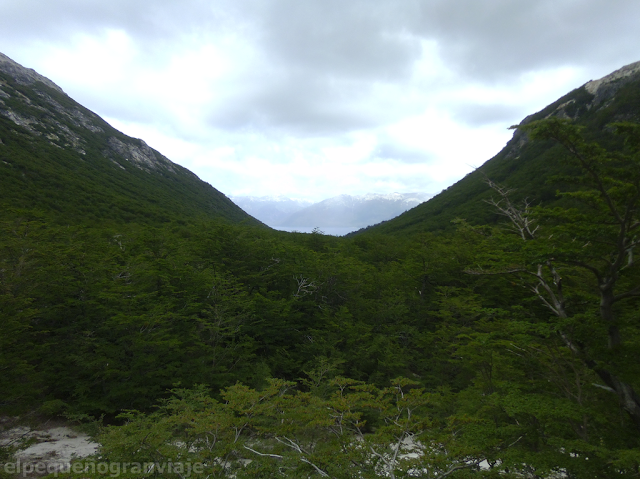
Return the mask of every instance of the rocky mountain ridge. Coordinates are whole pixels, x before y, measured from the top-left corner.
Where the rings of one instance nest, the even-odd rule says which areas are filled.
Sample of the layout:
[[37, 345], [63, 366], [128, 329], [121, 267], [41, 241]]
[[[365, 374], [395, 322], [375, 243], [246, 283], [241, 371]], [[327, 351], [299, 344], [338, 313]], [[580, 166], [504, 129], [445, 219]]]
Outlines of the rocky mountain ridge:
[[7, 56], [0, 52], [0, 71], [3, 71], [13, 77], [19, 84], [30, 85], [36, 82], [40, 82], [57, 91], [64, 94], [64, 91], [56, 84], [47, 78], [39, 74], [34, 69], [26, 68], [14, 61]]
[[67, 96], [59, 86], [33, 70], [24, 67], [0, 53], [0, 170], [0, 183], [3, 193], [0, 205], [6, 208], [36, 208], [46, 211], [55, 211], [64, 216], [74, 209], [77, 219], [116, 217], [130, 221], [134, 218], [144, 221], [154, 218], [165, 221], [170, 217], [200, 216], [259, 224], [220, 192], [188, 170], [173, 162], [141, 140], [129, 137], [111, 126], [99, 116]]
[[586, 83], [584, 87], [587, 91], [595, 96], [594, 100], [597, 100], [597, 95], [601, 87], [605, 87], [614, 82], [623, 81], [618, 83], [618, 88], [624, 84], [626, 80], [632, 80], [640, 71], [640, 61], [638, 61], [623, 67], [597, 80], [592, 80]]
[[[42, 136], [52, 145], [65, 148], [70, 147], [82, 155], [86, 154], [84, 147], [87, 142], [78, 134], [50, 113], [55, 112], [77, 128], [85, 129], [92, 133], [104, 133], [110, 129], [105, 127], [105, 122], [96, 114], [80, 106], [63, 105], [45, 91], [36, 88], [34, 91], [42, 101], [36, 103], [0, 79], [0, 114], [37, 136]], [[164, 168], [175, 173], [174, 163], [152, 149], [142, 140], [138, 139], [133, 142], [124, 142], [116, 136], [109, 136], [103, 154], [112, 159], [116, 165], [120, 166], [114, 156], [118, 155], [141, 169], [153, 169]], [[31, 86], [40, 83], [66, 96], [63, 90], [50, 80], [31, 69], [27, 69], [0, 53], [0, 70], [14, 78], [18, 84]], [[12, 108], [12, 98], [20, 100], [33, 110], [29, 114], [24, 108]]]

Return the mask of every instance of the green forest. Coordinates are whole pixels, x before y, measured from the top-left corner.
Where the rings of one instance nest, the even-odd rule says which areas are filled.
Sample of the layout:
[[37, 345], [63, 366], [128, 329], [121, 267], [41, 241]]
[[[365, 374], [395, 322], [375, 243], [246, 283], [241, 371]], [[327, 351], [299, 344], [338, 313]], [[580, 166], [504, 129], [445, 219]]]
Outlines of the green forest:
[[[0, 214], [0, 385], [3, 415], [20, 415], [30, 411], [76, 419], [94, 427], [101, 446], [97, 460], [118, 463], [175, 463], [173, 470], [129, 468], [120, 477], [288, 477], [373, 478], [560, 477], [579, 478], [640, 477], [640, 270], [635, 256], [640, 237], [640, 125], [625, 122], [608, 125], [596, 142], [571, 121], [554, 118], [529, 122], [519, 128], [536, 145], [553, 145], [558, 174], [546, 179], [542, 191], [552, 202], [504, 186], [500, 177], [473, 177], [486, 196], [441, 227], [393, 234], [374, 228], [349, 237], [277, 232], [264, 226], [199, 215], [159, 214], [81, 220], [87, 203], [70, 201], [56, 209], [5, 207]], [[81, 472], [76, 477], [109, 476], [109, 472]], [[474, 221], [474, 211], [482, 211], [487, 221]], [[185, 473], [185, 463], [201, 465]]]

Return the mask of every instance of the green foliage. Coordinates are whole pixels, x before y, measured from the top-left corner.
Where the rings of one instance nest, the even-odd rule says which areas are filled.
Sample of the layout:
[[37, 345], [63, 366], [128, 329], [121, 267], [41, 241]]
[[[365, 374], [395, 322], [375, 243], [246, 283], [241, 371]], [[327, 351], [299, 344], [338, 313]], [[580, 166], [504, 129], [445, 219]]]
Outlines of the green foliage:
[[[345, 478], [390, 476], [402, 478], [421, 470], [435, 476], [471, 469], [478, 473], [480, 458], [469, 460], [470, 450], [459, 437], [460, 423], [455, 425], [455, 431], [437, 417], [438, 403], [444, 399], [442, 394], [428, 393], [407, 379], [396, 379], [390, 387], [379, 389], [361, 382], [338, 377], [322, 383], [332, 391], [327, 398], [292, 390], [293, 383], [274, 380], [261, 392], [238, 384], [225, 389], [222, 403], [210, 398], [202, 387], [192, 390], [179, 390], [154, 413], [148, 416], [133, 412], [123, 414], [126, 425], [106, 428], [100, 438], [102, 445], [97, 462], [164, 464], [171, 460], [175, 463], [201, 464], [203, 468], [196, 477], [225, 477], [232, 473], [237, 477], [253, 477], [257, 474], [271, 474], [284, 477], [305, 477], [315, 474], [325, 477]], [[142, 473], [131, 477], [148, 477]]]
[[[568, 150], [567, 161], [579, 166], [583, 174], [572, 179], [581, 189], [563, 193], [581, 208], [520, 209], [521, 215], [506, 213], [512, 226], [522, 225], [524, 220], [536, 225], [525, 235], [475, 229], [477, 236], [485, 245], [479, 248], [478, 266], [468, 272], [480, 275], [510, 278], [530, 291], [543, 309], [530, 317], [502, 325], [500, 332], [511, 331], [506, 349], [518, 356], [508, 360], [513, 369], [507, 370], [510, 389], [495, 388], [500, 356], [491, 355], [491, 386], [487, 388], [486, 366], [481, 368], [484, 395], [491, 391], [493, 415], [499, 413], [514, 432], [513, 440], [519, 444], [514, 460], [534, 464], [549, 472], [555, 467], [581, 478], [597, 465], [603, 477], [631, 474], [636, 465], [618, 468], [624, 461], [617, 456], [637, 441], [640, 408], [637, 393], [639, 373], [631, 357], [637, 348], [637, 325], [628, 320], [629, 310], [636, 310], [640, 279], [634, 257], [638, 227], [637, 208], [640, 178], [637, 160], [638, 128], [626, 123], [617, 128], [625, 138], [626, 150], [611, 152], [594, 143], [585, 140], [579, 128], [569, 122], [553, 119], [530, 123], [524, 127], [534, 140], [555, 139]], [[483, 338], [483, 351], [491, 350], [505, 341], [494, 334], [476, 334], [467, 337], [472, 345], [479, 336]], [[504, 202], [508, 202], [508, 192], [498, 189]]]

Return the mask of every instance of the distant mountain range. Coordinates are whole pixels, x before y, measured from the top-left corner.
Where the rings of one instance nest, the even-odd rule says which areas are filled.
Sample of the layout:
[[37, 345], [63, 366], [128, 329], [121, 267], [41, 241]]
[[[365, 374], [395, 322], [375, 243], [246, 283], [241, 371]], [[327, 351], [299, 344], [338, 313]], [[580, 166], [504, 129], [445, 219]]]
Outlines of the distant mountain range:
[[293, 199], [281, 196], [270, 197], [232, 196], [231, 199], [247, 213], [272, 227], [292, 227], [306, 229], [317, 227], [322, 228], [360, 228], [391, 219], [429, 199], [432, 195], [425, 193], [411, 193], [407, 194], [393, 193], [392, 194], [340, 195], [315, 203], [309, 201]]
[[248, 214], [270, 226], [278, 226], [284, 224], [283, 222], [292, 214], [297, 212], [313, 204], [313, 202], [309, 200], [294, 199], [279, 195], [280, 196], [264, 196], [260, 197], [252, 196], [230, 196], [230, 199]]

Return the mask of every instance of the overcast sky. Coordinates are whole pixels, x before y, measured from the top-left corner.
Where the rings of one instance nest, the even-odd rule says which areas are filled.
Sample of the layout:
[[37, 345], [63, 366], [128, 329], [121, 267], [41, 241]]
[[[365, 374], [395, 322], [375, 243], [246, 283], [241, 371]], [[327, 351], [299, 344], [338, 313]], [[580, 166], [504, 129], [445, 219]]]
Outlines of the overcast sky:
[[69, 95], [128, 135], [141, 138], [170, 159], [186, 167], [227, 195], [282, 195], [319, 200], [343, 193], [439, 192], [499, 152], [513, 134], [506, 129], [578, 86], [640, 59], [640, 2], [623, 0], [109, 0], [0, 0], [0, 52], [50, 78]]

